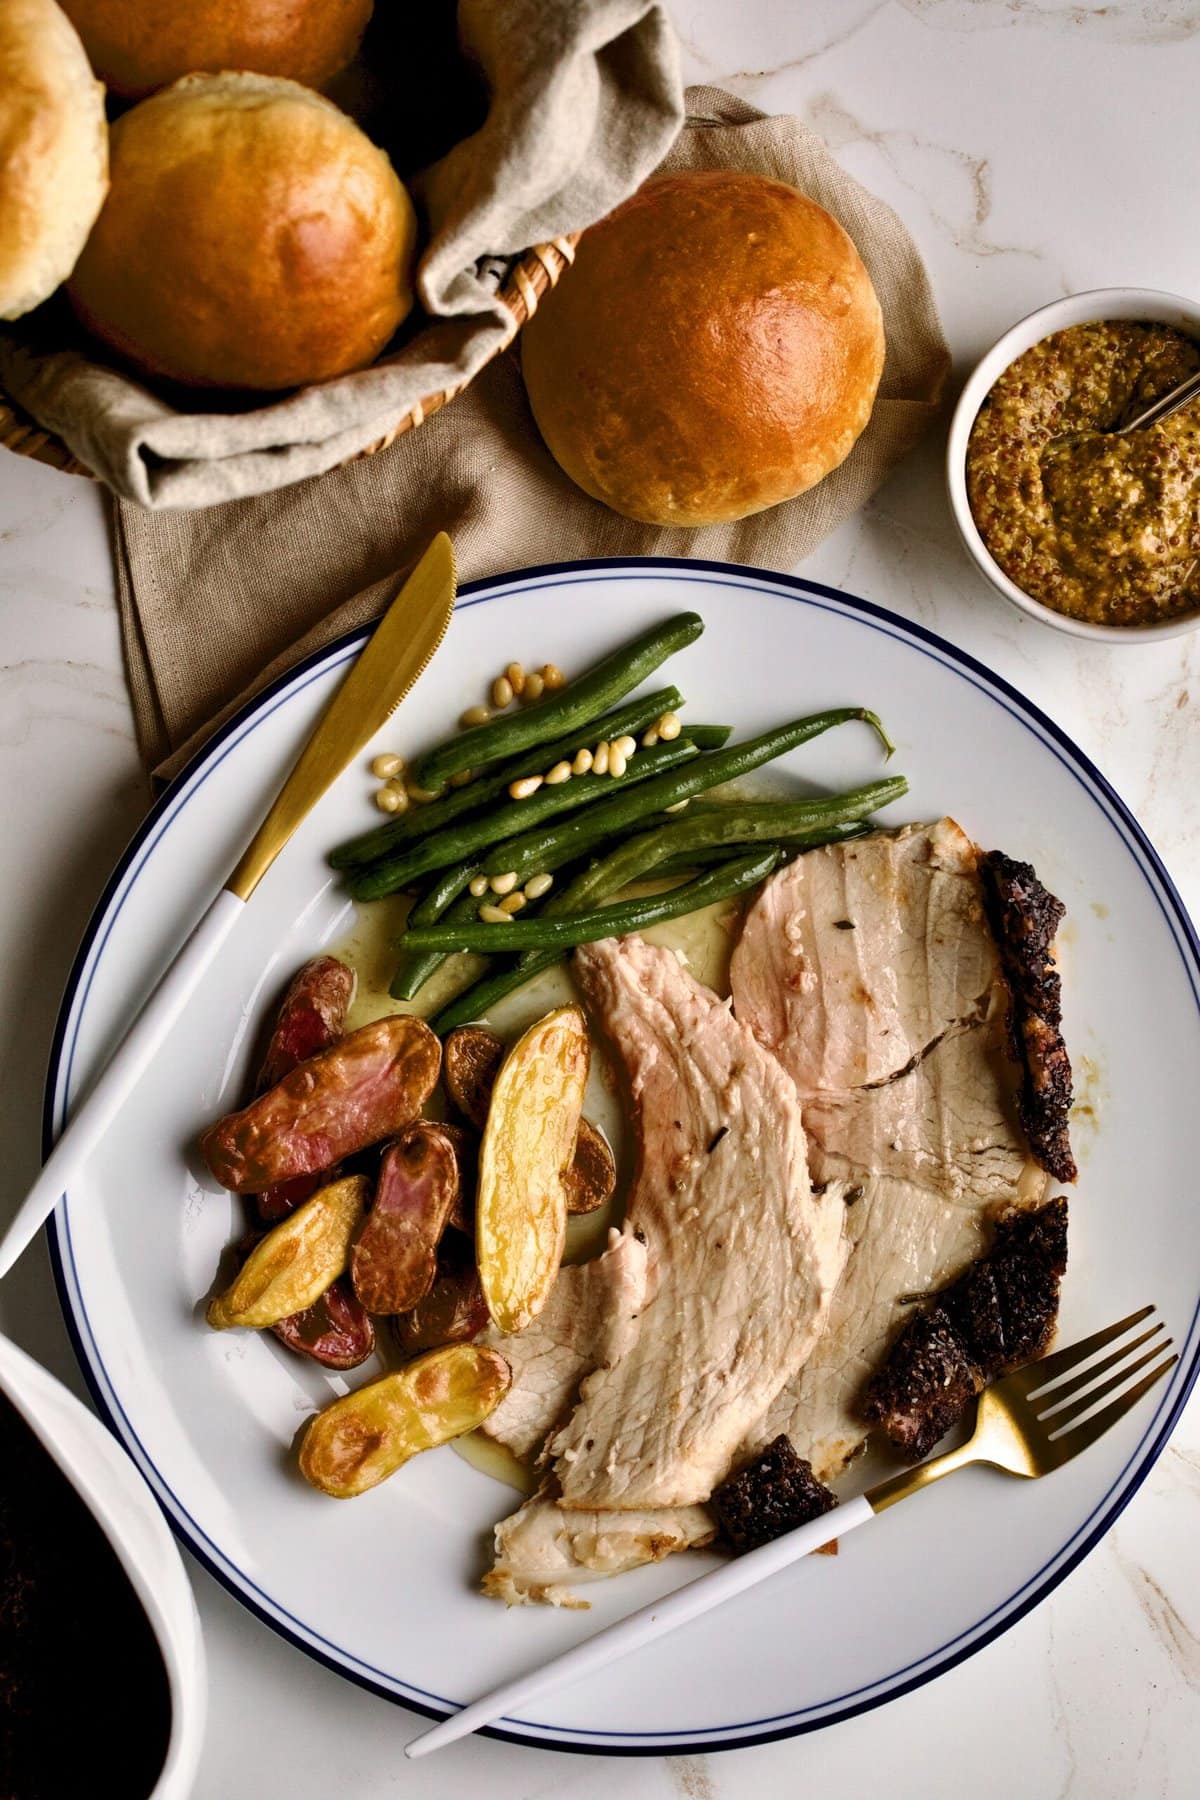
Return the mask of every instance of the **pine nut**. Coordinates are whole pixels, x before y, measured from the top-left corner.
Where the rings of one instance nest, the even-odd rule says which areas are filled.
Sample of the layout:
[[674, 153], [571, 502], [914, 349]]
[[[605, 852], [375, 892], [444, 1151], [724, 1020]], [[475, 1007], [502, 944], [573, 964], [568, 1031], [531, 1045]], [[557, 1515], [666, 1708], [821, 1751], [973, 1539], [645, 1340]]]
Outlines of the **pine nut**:
[[534, 703], [542, 697], [545, 685], [543, 676], [535, 671], [526, 675], [522, 697], [526, 704]]
[[565, 683], [565, 675], [555, 664], [548, 663], [541, 668], [541, 677], [546, 689], [553, 690], [561, 688]]
[[543, 872], [536, 875], [526, 882], [524, 892], [527, 899], [536, 900], [546, 894], [553, 885], [553, 875], [548, 872]]
[[584, 747], [577, 752], [571, 765], [572, 774], [576, 776], [585, 774], [593, 769], [593, 752], [588, 748]]
[[490, 883], [487, 875], [481, 873], [470, 880], [469, 891], [474, 898], [482, 898], [489, 890]]
[[481, 921], [489, 923], [504, 923], [508, 921], [509, 914], [501, 909], [498, 905], [484, 904], [479, 907], [478, 914]]
[[625, 754], [614, 744], [610, 749], [608, 764], [608, 772], [611, 777], [619, 778], [626, 773], [627, 759]]
[[545, 775], [544, 779], [547, 785], [558, 785], [570, 779], [572, 774], [572, 765], [568, 760], [564, 759], [555, 764]]
[[389, 782], [378, 789], [374, 796], [377, 807], [386, 813], [397, 814], [406, 810], [409, 803], [408, 796], [402, 787]]
[[515, 871], [508, 871], [490, 878], [490, 885], [492, 892], [498, 895], [507, 895], [513, 891], [517, 883], [517, 877]]
[[508, 790], [510, 797], [515, 800], [522, 800], [531, 796], [539, 789], [542, 784], [543, 779], [541, 775], [532, 775], [510, 782]]
[[387, 780], [403, 772], [405, 767], [405, 760], [400, 756], [393, 753], [383, 753], [375, 757], [370, 765], [371, 773], [381, 780]]
[[664, 809], [668, 813], [678, 813], [685, 809], [689, 804], [689, 799], [685, 799]]
[[624, 735], [615, 741], [614, 748], [621, 752], [627, 759], [635, 754], [638, 746], [634, 736]]
[[426, 804], [441, 797], [445, 787], [434, 790], [428, 790], [421, 787], [414, 781], [410, 779], [405, 784], [409, 798], [419, 804]]
[[681, 722], [677, 714], [672, 711], [662, 714], [657, 727], [660, 739], [664, 741], [672, 741], [679, 736], [681, 729]]
[[513, 697], [513, 691], [511, 683], [506, 676], [501, 675], [494, 680], [490, 691], [492, 704], [495, 708], [502, 710], [511, 704]]
[[654, 747], [659, 741], [659, 733], [653, 726], [644, 732], [641, 741], [642, 747], [647, 748]]
[[469, 784], [474, 778], [475, 773], [474, 769], [465, 769], [450, 777], [448, 785], [452, 788], [457, 789]]
[[597, 775], [604, 775], [608, 773], [610, 761], [610, 744], [606, 741], [602, 741], [597, 745], [593, 754], [592, 772]]
[[520, 891], [513, 891], [497, 904], [499, 909], [506, 916], [511, 916], [522, 910], [527, 903], [524, 893]]
[[522, 664], [513, 660], [507, 665], [504, 673], [515, 696], [520, 697], [524, 692], [526, 684], [526, 675]]
[[468, 729], [480, 726], [489, 722], [492, 716], [490, 708], [485, 705], [479, 704], [466, 709], [460, 717], [460, 724], [463, 728]]

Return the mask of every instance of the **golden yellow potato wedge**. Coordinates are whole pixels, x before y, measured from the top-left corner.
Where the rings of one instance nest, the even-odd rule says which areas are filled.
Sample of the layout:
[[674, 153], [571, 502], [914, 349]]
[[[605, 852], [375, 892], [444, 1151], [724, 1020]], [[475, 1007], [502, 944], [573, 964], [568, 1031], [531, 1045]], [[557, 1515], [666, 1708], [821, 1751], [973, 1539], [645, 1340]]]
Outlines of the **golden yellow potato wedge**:
[[371, 1185], [364, 1176], [350, 1176], [326, 1185], [267, 1234], [255, 1247], [228, 1290], [210, 1303], [205, 1317], [215, 1330], [235, 1327], [266, 1328], [312, 1305], [347, 1268], [352, 1242], [364, 1216]]
[[307, 1430], [300, 1452], [300, 1470], [313, 1486], [335, 1498], [353, 1497], [381, 1483], [415, 1454], [446, 1442], [480, 1425], [504, 1396], [511, 1383], [511, 1367], [499, 1352], [464, 1342], [434, 1350], [355, 1393], [337, 1401], [315, 1417]]
[[510, 1333], [522, 1331], [540, 1311], [556, 1276], [564, 1248], [567, 1207], [566, 1176], [574, 1154], [590, 1060], [590, 1048], [583, 1013], [577, 1005], [555, 1009], [526, 1032], [505, 1058], [494, 1084], [480, 1151], [476, 1212], [476, 1256], [489, 1315], [500, 1330]]

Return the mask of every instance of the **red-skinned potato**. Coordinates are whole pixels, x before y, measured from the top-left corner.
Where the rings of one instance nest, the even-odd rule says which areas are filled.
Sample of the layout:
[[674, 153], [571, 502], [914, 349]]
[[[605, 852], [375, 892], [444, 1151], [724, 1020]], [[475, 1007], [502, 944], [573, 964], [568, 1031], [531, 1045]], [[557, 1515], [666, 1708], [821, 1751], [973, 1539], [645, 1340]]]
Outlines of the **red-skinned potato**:
[[446, 1239], [439, 1257], [436, 1277], [429, 1291], [414, 1308], [393, 1318], [390, 1323], [397, 1349], [406, 1357], [447, 1344], [472, 1340], [488, 1324], [489, 1316], [478, 1272], [472, 1256], [464, 1248], [447, 1249], [456, 1240]]
[[[481, 1132], [486, 1125], [493, 1086], [506, 1053], [506, 1045], [497, 1035], [480, 1026], [463, 1026], [449, 1033], [444, 1045], [443, 1078], [453, 1104]], [[567, 1208], [571, 1215], [591, 1213], [608, 1203], [616, 1188], [616, 1165], [606, 1139], [587, 1119], [580, 1119], [573, 1164], [566, 1178]], [[470, 1229], [468, 1222], [459, 1228]]]
[[441, 1056], [438, 1038], [421, 1019], [395, 1014], [366, 1025], [300, 1065], [275, 1086], [245, 1108], [218, 1121], [202, 1137], [201, 1148], [211, 1173], [224, 1186], [236, 1192], [257, 1193], [305, 1174], [328, 1169], [351, 1154], [400, 1131], [418, 1116], [437, 1080]]
[[279, 1083], [301, 1063], [331, 1046], [342, 1034], [355, 986], [355, 974], [348, 966], [332, 956], [322, 955], [310, 960], [295, 975], [284, 996], [260, 1070], [255, 1092], [263, 1093]]
[[459, 1191], [458, 1163], [447, 1131], [434, 1122], [420, 1121], [406, 1129], [388, 1149], [381, 1161], [374, 1202], [351, 1255], [351, 1277], [357, 1298], [371, 1314], [394, 1314], [406, 1312], [427, 1294], [436, 1275], [438, 1247]]
[[458, 1173], [458, 1192], [448, 1221], [455, 1229], [468, 1236], [474, 1233], [474, 1204], [478, 1173], [479, 1140], [477, 1135], [457, 1124], [441, 1121], [441, 1127], [453, 1147]]
[[[256, 1093], [263, 1093], [285, 1078], [297, 1065], [334, 1044], [341, 1035], [357, 982], [353, 970], [333, 956], [323, 955], [310, 960], [295, 975], [284, 996], [258, 1078]], [[336, 1174], [336, 1168], [304, 1175], [267, 1189], [257, 1195], [257, 1211], [263, 1222], [271, 1226], [286, 1217]]]
[[275, 1335], [290, 1349], [329, 1369], [345, 1371], [358, 1366], [374, 1353], [375, 1333], [372, 1321], [358, 1300], [349, 1281], [341, 1277], [316, 1301], [303, 1311], [284, 1318], [271, 1327]]

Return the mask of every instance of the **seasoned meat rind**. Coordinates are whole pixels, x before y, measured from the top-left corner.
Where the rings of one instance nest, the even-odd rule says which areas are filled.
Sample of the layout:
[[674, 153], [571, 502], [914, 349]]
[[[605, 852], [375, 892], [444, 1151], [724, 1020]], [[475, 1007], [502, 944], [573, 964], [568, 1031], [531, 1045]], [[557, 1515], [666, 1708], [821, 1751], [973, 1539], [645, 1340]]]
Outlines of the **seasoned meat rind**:
[[894, 1344], [885, 1365], [870, 1382], [861, 1408], [864, 1419], [883, 1426], [889, 1441], [909, 1459], [921, 1460], [953, 1425], [986, 1382], [1043, 1354], [1052, 1339], [1057, 1316], [1060, 1283], [1067, 1264], [1068, 1202], [1060, 1196], [1037, 1209], [1013, 1209], [997, 1220], [992, 1251], [909, 1321]]
[[789, 1439], [782, 1433], [714, 1491], [709, 1502], [726, 1538], [738, 1552], [754, 1549], [837, 1507], [836, 1496], [814, 1477], [810, 1463], [798, 1455]]
[[1061, 1029], [1061, 981], [1053, 959], [1053, 940], [1066, 911], [1062, 902], [1041, 884], [1032, 866], [993, 850], [982, 859], [981, 874], [992, 927], [999, 945], [1012, 996], [1010, 1039], [1014, 1056], [1026, 1071], [1020, 1101], [1021, 1121], [1035, 1156], [1044, 1168], [1059, 1181], [1073, 1181], [1078, 1173], [1070, 1146], [1068, 1123], [1072, 1097], [1072, 1071]]
[[416, 1305], [428, 1292], [436, 1274], [438, 1246], [459, 1193], [458, 1167], [454, 1148], [446, 1132], [437, 1124], [421, 1120], [404, 1131], [384, 1154], [379, 1170], [374, 1201], [351, 1257], [351, 1276], [356, 1296], [371, 1314], [399, 1314]]
[[331, 1166], [348, 1156], [397, 1132], [417, 1117], [436, 1084], [441, 1056], [439, 1040], [424, 1022], [411, 1016], [395, 1015], [368, 1024], [302, 1064], [247, 1107], [220, 1120], [205, 1133], [200, 1144], [211, 1174], [224, 1186], [236, 1192], [254, 1193]]

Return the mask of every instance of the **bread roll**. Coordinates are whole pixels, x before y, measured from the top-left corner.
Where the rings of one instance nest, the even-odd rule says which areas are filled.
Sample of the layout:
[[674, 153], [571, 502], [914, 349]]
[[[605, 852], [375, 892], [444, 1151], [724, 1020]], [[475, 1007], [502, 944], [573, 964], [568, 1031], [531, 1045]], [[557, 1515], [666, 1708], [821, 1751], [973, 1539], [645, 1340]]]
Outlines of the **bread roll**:
[[707, 171], [658, 176], [581, 238], [574, 263], [521, 334], [522, 364], [532, 409], [545, 441], [562, 468], [584, 491], [629, 518], [666, 526], [702, 526], [741, 518], [804, 492], [842, 462], [867, 423], [884, 363], [881, 312], [870, 280], [850, 237], [824, 209], [781, 181], [733, 171]]
[[69, 274], [103, 202], [108, 183], [108, 138], [102, 86], [95, 80], [76, 32], [54, 0], [0, 0], [0, 319], [16, 319], [42, 302]]
[[320, 89], [352, 59], [372, 11], [372, 0], [62, 0], [77, 28], [96, 72], [117, 95], [139, 99], [188, 73], [245, 70], [292, 79]]
[[145, 372], [196, 386], [277, 390], [315, 382], [367, 364], [383, 349], [411, 306], [416, 225], [411, 202], [385, 155], [335, 106], [299, 84], [246, 73], [190, 76], [129, 111], [112, 130], [112, 188], [68, 288], [77, 312], [87, 327]]

